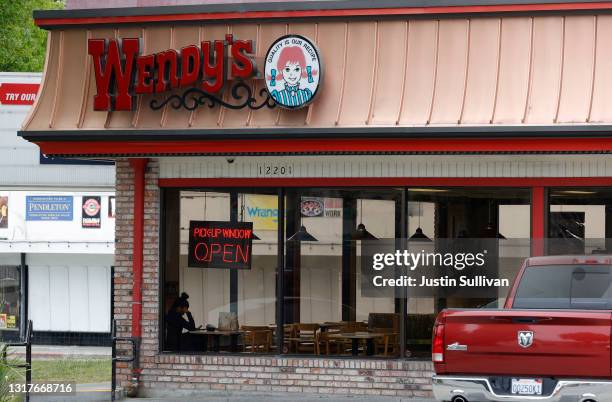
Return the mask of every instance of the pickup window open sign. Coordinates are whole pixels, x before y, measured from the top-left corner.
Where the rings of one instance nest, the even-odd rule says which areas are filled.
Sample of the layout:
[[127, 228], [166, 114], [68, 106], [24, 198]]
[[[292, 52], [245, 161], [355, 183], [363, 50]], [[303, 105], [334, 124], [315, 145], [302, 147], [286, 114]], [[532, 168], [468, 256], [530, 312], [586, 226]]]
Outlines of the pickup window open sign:
[[207, 268], [238, 269], [251, 269], [253, 226], [252, 222], [199, 221], [190, 221], [189, 234], [188, 267]]
[[543, 382], [542, 379], [512, 379], [511, 386], [511, 393], [517, 395], [542, 395], [542, 386]]

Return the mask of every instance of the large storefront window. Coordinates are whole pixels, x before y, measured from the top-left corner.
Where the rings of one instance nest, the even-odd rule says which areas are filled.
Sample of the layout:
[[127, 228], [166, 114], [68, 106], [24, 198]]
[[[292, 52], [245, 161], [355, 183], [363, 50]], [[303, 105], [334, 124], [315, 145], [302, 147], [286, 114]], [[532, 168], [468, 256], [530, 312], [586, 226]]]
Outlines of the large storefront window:
[[[441, 188], [408, 188], [408, 225], [412, 248], [431, 250], [438, 248], [444, 248], [458, 240], [464, 240], [465, 247], [469, 247], [472, 241], [487, 244], [487, 251], [498, 277], [512, 279], [519, 270], [524, 259], [530, 256], [530, 233], [531, 227], [530, 190], [518, 188]], [[497, 297], [480, 298], [450, 297], [409, 297], [408, 306], [407, 340], [409, 349], [423, 353], [429, 353], [429, 336], [437, 313], [445, 308], [497, 307], [503, 305], [508, 289], [500, 287]]]
[[286, 202], [286, 226], [287, 232], [284, 299], [284, 352], [299, 354], [387, 356], [399, 356], [399, 299], [392, 297], [369, 297], [362, 295], [360, 257], [361, 243], [366, 240], [400, 238], [401, 221], [398, 212], [401, 208], [402, 189], [292, 189], [287, 191]]
[[[0, 265], [0, 340], [4, 339], [3, 331], [7, 331], [14, 332], [19, 331], [20, 325], [21, 292], [20, 285], [21, 281], [20, 276], [20, 266]], [[14, 338], [14, 334], [7, 334], [6, 338]]]
[[[471, 188], [262, 188], [258, 189], [165, 189], [164, 194], [164, 236], [163, 349], [167, 351], [198, 352], [270, 353], [374, 357], [400, 357], [403, 349], [411, 356], [427, 355], [436, 312], [446, 307], [471, 307], [500, 305], [507, 289], [489, 298], [427, 297], [394, 291], [372, 295], [363, 285], [362, 255], [366, 243], [387, 240], [393, 246], [405, 241], [409, 248], [436, 250], [444, 246], [446, 240], [475, 238], [496, 239], [494, 249], [489, 250], [502, 277], [512, 278], [530, 252], [530, 189]], [[188, 255], [189, 229], [193, 221], [220, 222], [229, 226], [251, 221], [254, 235], [252, 242], [252, 259], [249, 269], [190, 266]]]
[[589, 188], [585, 187], [575, 188], [549, 188], [548, 229], [548, 246], [546, 252], [551, 255], [568, 254], [576, 254], [609, 253], [612, 248], [610, 241], [612, 237], [612, 191], [608, 188]]
[[[164, 319], [163, 337], [165, 350], [191, 351], [272, 352], [275, 317], [275, 290], [278, 220], [277, 195], [262, 192], [167, 190], [164, 197], [165, 212]], [[206, 268], [190, 267], [187, 260], [190, 221], [233, 222], [252, 222], [254, 235], [250, 269]]]

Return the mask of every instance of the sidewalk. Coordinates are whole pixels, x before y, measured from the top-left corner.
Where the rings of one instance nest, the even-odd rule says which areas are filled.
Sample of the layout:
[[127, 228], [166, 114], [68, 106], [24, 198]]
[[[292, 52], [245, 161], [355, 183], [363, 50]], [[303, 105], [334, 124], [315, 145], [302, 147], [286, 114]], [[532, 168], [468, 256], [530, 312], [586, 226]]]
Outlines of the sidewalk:
[[127, 402], [133, 401], [134, 402], [183, 402], [188, 401], [223, 402], [286, 402], [290, 401], [303, 402], [437, 402], [432, 399], [425, 399], [419, 398], [415, 399], [403, 397], [402, 398], [394, 397], [378, 397], [374, 396], [370, 397], [357, 396], [353, 397], [329, 396], [314, 396], [287, 394], [275, 396], [269, 395], [258, 395], [247, 396], [204, 396], [200, 398], [191, 398], [180, 397], [167, 399], [157, 398], [130, 398], [123, 400]]
[[[213, 392], [207, 393], [201, 393], [196, 396], [192, 394], [180, 391], [177, 391], [177, 396], [170, 398], [131, 398], [117, 399], [126, 402], [183, 402], [187, 401], [220, 402], [285, 402], [289, 401], [304, 402], [436, 402], [432, 399], [398, 397], [362, 396], [346, 396], [306, 394], [278, 394], [260, 393], [254, 394], [239, 393], [233, 394]], [[77, 392], [76, 396], [44, 396], [36, 395], [31, 397], [31, 401], [42, 402], [64, 402], [68, 400], [73, 401], [102, 402], [110, 401], [110, 384], [82, 384], [77, 386]]]
[[[81, 346], [61, 346], [39, 345], [32, 345], [32, 354], [33, 358], [43, 359], [66, 358], [98, 358], [111, 357], [111, 347]], [[9, 349], [9, 354], [15, 357], [25, 357], [25, 347], [13, 347]]]

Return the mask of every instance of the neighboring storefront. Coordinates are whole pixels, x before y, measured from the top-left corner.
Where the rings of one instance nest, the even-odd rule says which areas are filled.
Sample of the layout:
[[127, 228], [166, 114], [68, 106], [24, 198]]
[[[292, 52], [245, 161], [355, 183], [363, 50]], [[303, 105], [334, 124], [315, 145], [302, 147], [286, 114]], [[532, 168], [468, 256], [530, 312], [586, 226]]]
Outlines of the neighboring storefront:
[[[48, 157], [42, 154], [37, 146], [17, 136], [17, 132], [35, 101], [41, 78], [41, 73], [0, 73], [0, 116], [3, 139], [0, 149], [0, 269], [0, 339], [15, 341], [23, 331], [27, 319], [33, 320], [34, 342], [41, 344], [63, 344], [109, 345], [110, 341], [111, 281], [114, 247], [114, 166], [109, 162], [92, 161], [88, 159], [72, 160]], [[89, 222], [89, 213], [93, 213], [96, 222]]]
[[[137, 338], [140, 352], [135, 365], [119, 364], [116, 374], [124, 386], [139, 384], [149, 395], [173, 389], [311, 392], [408, 396], [430, 395], [429, 339], [435, 315], [442, 307], [477, 306], [502, 300], [505, 288], [494, 298], [412, 298], [405, 292], [374, 296], [366, 290], [360, 257], [366, 240], [408, 238], [424, 249], [446, 239], [482, 238], [499, 240], [495, 255], [498, 271], [511, 278], [526, 256], [568, 251], [549, 239], [571, 239], [572, 253], [605, 252], [612, 229], [612, 167], [610, 163], [612, 106], [608, 99], [612, 61], [610, 5], [585, 2], [477, 5], [455, 3], [425, 8], [415, 2], [314, 1], [52, 11], [35, 13], [36, 24], [51, 31], [44, 81], [36, 104], [20, 134], [49, 155], [114, 158], [117, 164], [114, 311], [120, 335]], [[185, 291], [196, 326], [227, 326], [226, 332], [175, 335], [171, 313]]]

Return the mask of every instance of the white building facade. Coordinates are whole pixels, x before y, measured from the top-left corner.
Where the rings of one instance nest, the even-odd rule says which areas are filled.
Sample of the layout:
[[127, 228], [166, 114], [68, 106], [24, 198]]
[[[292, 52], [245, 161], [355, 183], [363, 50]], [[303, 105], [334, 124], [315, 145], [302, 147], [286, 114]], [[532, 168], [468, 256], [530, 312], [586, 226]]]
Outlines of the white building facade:
[[0, 145], [0, 186], [0, 339], [15, 339], [23, 329], [27, 320], [32, 320], [36, 343], [83, 344], [104, 344], [109, 340], [111, 313], [111, 282], [114, 248], [114, 164], [106, 162], [46, 158], [37, 147], [16, 135], [28, 113], [35, 98], [41, 78], [41, 74], [21, 73], [0, 73], [0, 131], [2, 138]]

